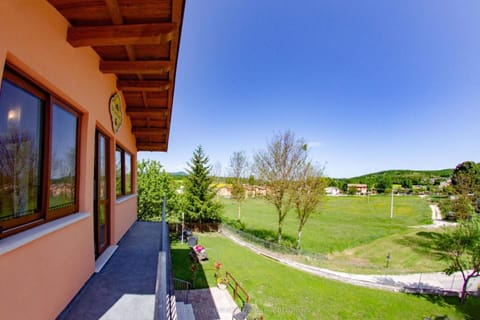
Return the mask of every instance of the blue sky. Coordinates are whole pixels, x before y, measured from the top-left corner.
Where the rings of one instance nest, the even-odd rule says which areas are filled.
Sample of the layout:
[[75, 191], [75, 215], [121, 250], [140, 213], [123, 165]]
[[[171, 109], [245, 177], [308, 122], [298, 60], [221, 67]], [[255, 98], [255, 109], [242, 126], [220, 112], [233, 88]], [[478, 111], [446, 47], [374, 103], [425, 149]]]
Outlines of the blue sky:
[[300, 0], [296, 1], [246, 0], [189, 0], [186, 5], [178, 65], [168, 153], [140, 152], [138, 159], [158, 159], [168, 171], [184, 170], [196, 146], [202, 145], [212, 164], [220, 163], [225, 174], [228, 170], [228, 161], [234, 151], [245, 151], [249, 157], [264, 147], [274, 134], [288, 130], [309, 142], [312, 161], [325, 167], [325, 174], [332, 177], [350, 177], [388, 169], [420, 169], [424, 170], [450, 168], [465, 160], [480, 162], [480, 1], [413, 0], [385, 1]]

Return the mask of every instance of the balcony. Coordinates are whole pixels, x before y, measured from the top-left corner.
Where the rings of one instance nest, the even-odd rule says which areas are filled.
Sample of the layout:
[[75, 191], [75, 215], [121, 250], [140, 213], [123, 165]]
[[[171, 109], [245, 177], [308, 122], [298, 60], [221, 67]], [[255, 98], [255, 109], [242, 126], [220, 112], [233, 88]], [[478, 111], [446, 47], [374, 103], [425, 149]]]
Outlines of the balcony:
[[231, 319], [233, 310], [236, 306], [227, 291], [215, 288], [196, 290], [191, 291], [188, 304], [192, 306], [195, 315], [193, 318], [188, 316], [182, 317], [184, 304], [176, 304], [173, 291], [170, 254], [168, 237], [161, 223], [147, 222], [136, 222], [124, 236], [118, 244], [118, 248], [100, 272], [94, 274], [58, 318], [59, 320], [80, 319], [176, 319], [178, 309], [178, 319]]

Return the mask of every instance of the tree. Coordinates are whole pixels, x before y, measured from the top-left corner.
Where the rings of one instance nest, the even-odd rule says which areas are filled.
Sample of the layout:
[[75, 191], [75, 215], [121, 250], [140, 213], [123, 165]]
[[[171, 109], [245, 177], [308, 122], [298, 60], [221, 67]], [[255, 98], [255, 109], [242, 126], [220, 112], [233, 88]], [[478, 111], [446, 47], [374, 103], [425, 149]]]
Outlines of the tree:
[[180, 209], [177, 195], [173, 181], [170, 175], [163, 170], [160, 162], [153, 160], [142, 160], [137, 166], [138, 217], [142, 220], [157, 221], [161, 220], [163, 195], [166, 195], [166, 208], [167, 218], [170, 220], [175, 219], [178, 215]]
[[453, 199], [451, 205], [456, 217], [459, 218], [467, 218], [477, 210], [477, 201], [480, 191], [480, 166], [474, 162], [470, 161], [466, 161], [456, 166], [451, 177], [453, 191], [457, 196]]
[[303, 168], [307, 162], [307, 145], [303, 139], [296, 139], [294, 134], [287, 130], [286, 132], [275, 135], [267, 145], [267, 148], [256, 153], [254, 157], [256, 171], [259, 178], [265, 182], [267, 189], [267, 194], [266, 199], [274, 205], [276, 209], [278, 217], [278, 242], [281, 243], [282, 237], [282, 227], [283, 223], [291, 204], [290, 198], [287, 194], [293, 183], [298, 178]]
[[248, 162], [244, 151], [240, 151], [238, 152], [234, 152], [230, 158], [230, 166], [231, 170], [234, 180], [232, 191], [232, 197], [237, 203], [237, 210], [238, 214], [237, 219], [239, 222], [241, 219], [241, 202], [245, 200], [245, 189], [241, 183], [241, 179], [245, 174], [248, 167]]
[[474, 162], [470, 161], [466, 161], [456, 166], [451, 177], [452, 185], [457, 194], [475, 194], [479, 192], [480, 182], [480, 167]]
[[448, 261], [449, 265], [444, 271], [449, 275], [459, 271], [463, 276], [463, 284], [460, 300], [464, 302], [469, 281], [473, 278], [480, 276], [480, 222], [479, 217], [474, 216], [470, 219], [461, 221], [458, 226], [453, 229], [440, 234], [435, 241], [438, 249], [442, 251], [444, 255], [444, 259]]
[[248, 184], [252, 186], [255, 185], [255, 178], [253, 174], [251, 174], [248, 179]]
[[217, 222], [221, 220], [220, 212], [221, 210], [221, 204], [215, 200], [216, 193], [212, 186], [212, 178], [210, 175], [211, 168], [208, 163], [209, 159], [205, 154], [202, 147], [198, 146], [195, 150], [191, 162], [187, 164], [189, 166], [184, 195], [185, 207], [185, 220], [192, 222], [198, 222], [201, 224], [204, 222]]
[[388, 193], [388, 191], [391, 191], [392, 187], [392, 183], [391, 178], [387, 176], [382, 176], [384, 177], [379, 178], [375, 186], [376, 189], [378, 193]]
[[311, 215], [318, 212], [323, 201], [323, 197], [325, 193], [325, 188], [327, 185], [327, 180], [323, 176], [322, 171], [314, 169], [311, 164], [309, 163], [303, 167], [303, 171], [296, 181], [293, 183], [291, 191], [292, 202], [293, 202], [299, 223], [297, 231], [297, 242], [296, 246], [299, 250], [301, 246], [301, 240], [302, 230]]
[[211, 171], [212, 178], [213, 177], [214, 177], [216, 182], [219, 183], [220, 183], [222, 175], [222, 166], [220, 162], [218, 160], [214, 165]]

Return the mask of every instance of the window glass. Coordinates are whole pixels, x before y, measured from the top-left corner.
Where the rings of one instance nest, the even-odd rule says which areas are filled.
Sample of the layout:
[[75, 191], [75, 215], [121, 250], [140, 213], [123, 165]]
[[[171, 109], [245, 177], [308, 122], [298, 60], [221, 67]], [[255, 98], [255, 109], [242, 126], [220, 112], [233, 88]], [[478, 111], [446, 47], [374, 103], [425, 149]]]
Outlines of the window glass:
[[42, 158], [41, 148], [42, 142], [42, 119], [44, 107], [43, 103], [40, 99], [5, 79], [4, 78], [0, 93], [0, 217], [0, 221], [29, 215], [38, 212], [41, 206], [41, 200], [40, 190]]
[[107, 145], [106, 138], [102, 135], [100, 135], [99, 142], [99, 163], [98, 174], [100, 181], [100, 188], [99, 192], [100, 200], [104, 200], [106, 199], [108, 195], [107, 176], [107, 160], [106, 155]]
[[122, 176], [122, 151], [118, 149], [117, 148], [115, 156], [116, 162], [116, 195], [122, 195]]
[[70, 206], [75, 204], [76, 160], [77, 124], [77, 117], [59, 106], [54, 104], [53, 106], [52, 125], [51, 156], [50, 189], [50, 194], [49, 209], [56, 209]]
[[131, 156], [129, 153], [125, 152], [125, 161], [124, 159], [125, 165], [125, 193], [127, 194], [131, 194], [132, 192], [132, 184], [131, 165]]

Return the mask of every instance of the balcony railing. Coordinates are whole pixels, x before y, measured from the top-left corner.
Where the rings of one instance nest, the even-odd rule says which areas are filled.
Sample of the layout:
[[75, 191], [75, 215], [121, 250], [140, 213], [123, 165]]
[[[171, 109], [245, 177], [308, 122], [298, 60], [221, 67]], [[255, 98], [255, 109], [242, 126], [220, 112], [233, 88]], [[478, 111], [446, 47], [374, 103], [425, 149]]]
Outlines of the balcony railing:
[[160, 249], [158, 257], [155, 305], [154, 320], [177, 320], [176, 304], [174, 290], [172, 271], [172, 264], [170, 252], [170, 245], [168, 225], [166, 221], [166, 197], [164, 196], [163, 200], [161, 230]]

